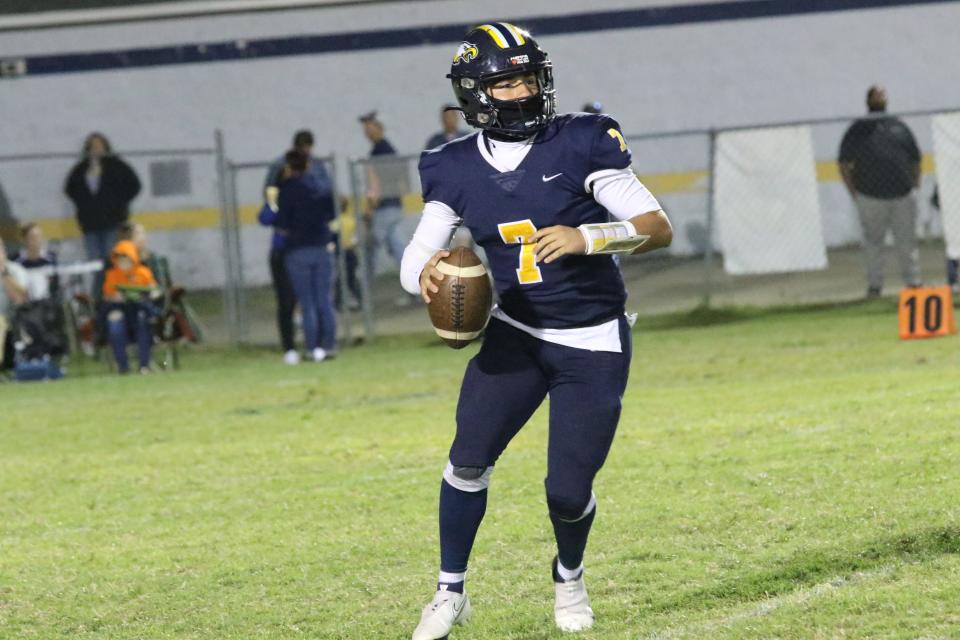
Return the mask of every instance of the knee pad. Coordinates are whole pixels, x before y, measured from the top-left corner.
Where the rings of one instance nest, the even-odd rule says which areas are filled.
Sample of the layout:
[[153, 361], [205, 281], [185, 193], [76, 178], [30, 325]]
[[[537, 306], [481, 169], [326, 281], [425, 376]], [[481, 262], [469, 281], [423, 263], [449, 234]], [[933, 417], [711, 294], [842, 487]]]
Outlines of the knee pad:
[[589, 500], [585, 504], [580, 500], [576, 500], [566, 496], [547, 494], [547, 501], [549, 512], [557, 517], [561, 520], [569, 522], [576, 522], [588, 516], [596, 507], [596, 502], [595, 495], [591, 492]]
[[112, 322], [116, 322], [120, 321], [124, 319], [124, 315], [122, 311], [115, 309], [108, 313], [107, 317], [108, 321]]
[[453, 487], [462, 491], [471, 492], [478, 492], [488, 488], [493, 470], [492, 466], [485, 467], [465, 466], [456, 466], [449, 462], [443, 473], [444, 480]]

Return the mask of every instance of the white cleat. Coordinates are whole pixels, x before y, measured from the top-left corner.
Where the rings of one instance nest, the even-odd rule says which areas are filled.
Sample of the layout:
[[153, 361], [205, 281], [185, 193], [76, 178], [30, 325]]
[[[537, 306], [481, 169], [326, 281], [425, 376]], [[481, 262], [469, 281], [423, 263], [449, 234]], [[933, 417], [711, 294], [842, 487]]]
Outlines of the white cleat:
[[284, 355], [283, 359], [285, 364], [293, 366], [300, 364], [300, 356], [298, 352], [294, 350], [288, 350]]
[[[593, 626], [594, 616], [585, 585], [582, 571], [578, 579], [559, 582], [555, 580], [555, 621], [558, 628], [566, 632], [577, 632], [589, 629]], [[553, 572], [556, 579], [556, 558]]]
[[412, 636], [412, 640], [439, 640], [446, 639], [454, 626], [464, 624], [468, 621], [471, 614], [471, 608], [467, 594], [438, 590], [430, 603], [424, 607], [420, 621]]
[[314, 362], [321, 362], [327, 359], [327, 352], [323, 349], [319, 347], [313, 349], [312, 354], [312, 358]]

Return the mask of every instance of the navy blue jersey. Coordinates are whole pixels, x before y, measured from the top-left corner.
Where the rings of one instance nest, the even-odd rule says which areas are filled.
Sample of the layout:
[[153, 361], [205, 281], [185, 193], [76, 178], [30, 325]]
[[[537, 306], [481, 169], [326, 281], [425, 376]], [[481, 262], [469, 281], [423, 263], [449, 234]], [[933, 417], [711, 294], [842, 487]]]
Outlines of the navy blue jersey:
[[419, 166], [424, 200], [445, 203], [461, 217], [477, 243], [486, 251], [503, 312], [529, 326], [543, 328], [570, 328], [590, 326], [606, 322], [623, 313], [626, 295], [620, 272], [610, 255], [586, 256], [567, 255], [549, 264], [534, 262], [533, 245], [528, 242], [537, 229], [557, 225], [576, 227], [582, 224], [607, 222], [608, 214], [586, 189], [586, 178], [597, 171], [622, 169], [631, 165], [631, 156], [615, 120], [605, 115], [578, 113], [558, 116], [538, 135], [528, 154], [514, 171], [502, 172], [493, 167], [482, 155], [478, 144], [486, 144], [480, 133], [423, 153]]

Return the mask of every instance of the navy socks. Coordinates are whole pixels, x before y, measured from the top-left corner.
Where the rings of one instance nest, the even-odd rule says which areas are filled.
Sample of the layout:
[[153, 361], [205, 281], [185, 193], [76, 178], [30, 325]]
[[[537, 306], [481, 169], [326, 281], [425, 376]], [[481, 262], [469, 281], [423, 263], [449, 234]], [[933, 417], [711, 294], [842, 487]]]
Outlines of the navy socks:
[[552, 522], [557, 543], [559, 561], [566, 570], [575, 571], [581, 566], [588, 538], [596, 513], [596, 506], [588, 514], [575, 521], [564, 520], [554, 513], [550, 513], [550, 518]]
[[469, 557], [476, 535], [485, 513], [487, 502], [487, 490], [472, 492], [459, 490], [443, 480], [441, 484], [439, 507], [441, 566], [441, 572], [438, 590], [463, 592], [463, 575], [466, 571]]

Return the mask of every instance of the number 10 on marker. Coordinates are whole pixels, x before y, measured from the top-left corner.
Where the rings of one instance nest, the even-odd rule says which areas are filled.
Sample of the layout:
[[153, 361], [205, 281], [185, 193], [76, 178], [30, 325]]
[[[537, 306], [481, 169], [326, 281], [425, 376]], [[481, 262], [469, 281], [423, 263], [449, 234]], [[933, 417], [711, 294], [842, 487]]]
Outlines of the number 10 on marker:
[[951, 289], [946, 286], [941, 287], [923, 287], [903, 289], [900, 294], [899, 305], [899, 330], [901, 339], [925, 338], [943, 336], [956, 333], [956, 328]]

